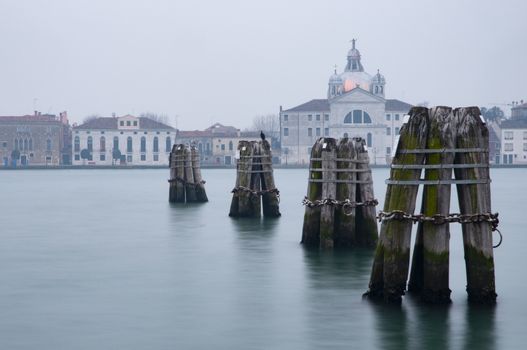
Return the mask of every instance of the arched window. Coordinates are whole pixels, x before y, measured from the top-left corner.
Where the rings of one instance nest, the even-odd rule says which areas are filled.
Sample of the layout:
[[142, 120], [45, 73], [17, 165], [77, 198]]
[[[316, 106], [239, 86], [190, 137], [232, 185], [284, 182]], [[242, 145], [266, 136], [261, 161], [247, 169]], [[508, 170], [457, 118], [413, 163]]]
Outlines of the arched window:
[[47, 151], [51, 151], [52, 149], [52, 143], [51, 139], [47, 139], [46, 144], [46, 149]]
[[171, 139], [168, 135], [166, 138], [166, 152], [170, 152], [171, 150]]
[[74, 151], [76, 152], [80, 152], [80, 140], [79, 136], [76, 136], [74, 139]]
[[145, 153], [146, 151], [146, 139], [143, 135], [143, 137], [141, 137], [140, 146], [140, 152]]
[[233, 149], [233, 142], [231, 141], [229, 141], [229, 150], [232, 151]]
[[133, 146], [132, 148], [133, 144], [132, 137], [130, 136], [128, 137], [127, 138], [127, 152], [132, 152], [133, 150]]
[[102, 136], [100, 138], [100, 152], [105, 152], [106, 150], [105, 142], [105, 138], [106, 137]]
[[14, 140], [14, 147], [15, 149], [19, 149], [18, 140], [16, 137]]
[[92, 152], [93, 150], [93, 140], [92, 136], [89, 136], [87, 139], [87, 148], [89, 152]]
[[29, 140], [29, 150], [32, 151], [33, 149], [33, 142], [31, 137]]
[[24, 150], [28, 150], [28, 139], [24, 139]]
[[201, 155], [203, 151], [203, 146], [201, 142], [198, 144], [198, 150]]
[[118, 150], [119, 148], [119, 140], [118, 136], [115, 136], [113, 139], [113, 150]]
[[23, 140], [21, 139], [19, 139], [19, 145], [18, 146], [20, 150], [23, 150]]
[[155, 138], [154, 136], [153, 145], [153, 152], [155, 153], [159, 152], [159, 143], [157, 135]]
[[372, 122], [370, 115], [366, 112], [361, 110], [352, 110], [354, 111], [350, 112], [345, 116], [344, 121], [345, 124], [360, 124], [364, 123], [367, 124], [371, 124]]
[[371, 133], [367, 133], [367, 139], [366, 141], [367, 147], [372, 147], [372, 135]]

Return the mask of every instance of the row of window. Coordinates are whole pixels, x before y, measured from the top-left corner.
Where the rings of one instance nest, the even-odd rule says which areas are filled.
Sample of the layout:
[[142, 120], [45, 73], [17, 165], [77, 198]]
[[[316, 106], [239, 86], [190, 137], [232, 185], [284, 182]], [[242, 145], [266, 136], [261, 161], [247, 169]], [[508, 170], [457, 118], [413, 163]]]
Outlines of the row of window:
[[[394, 135], [398, 135], [400, 131], [400, 128], [399, 127], [395, 127], [394, 130]], [[386, 130], [386, 135], [391, 135], [391, 127], [387, 127]]]
[[[513, 140], [514, 138], [514, 132], [512, 131], [505, 131], [504, 134], [504, 139], [507, 140]], [[526, 140], [527, 140], [527, 131], [523, 131], [523, 139]]]
[[[32, 138], [27, 139], [21, 139], [15, 138], [14, 141], [14, 149], [22, 151], [32, 151], [33, 149], [33, 142]], [[46, 143], [46, 151], [51, 152], [52, 150], [52, 140], [47, 138]], [[4, 147], [6, 147], [8, 143], [4, 143]]]
[[[127, 122], [126, 120], [126, 126], [132, 126], [132, 121], [128, 120]], [[124, 126], [125, 125], [125, 121], [121, 120], [120, 122], [120, 126]], [[137, 121], [133, 121], [133, 126], [138, 126], [138, 122]]]
[[[99, 140], [99, 150], [102, 152], [106, 151], [106, 138], [102, 135]], [[126, 152], [133, 152], [133, 138], [129, 136], [126, 142]], [[170, 137], [166, 137], [165, 144], [165, 151], [170, 153], [172, 146], [172, 141]], [[89, 152], [93, 152], [93, 139], [91, 135], [87, 139], [86, 147]], [[80, 152], [80, 139], [77, 135], [74, 139], [74, 152]], [[146, 139], [143, 135], [140, 140], [140, 152], [146, 152]], [[159, 152], [159, 141], [157, 136], [153, 138], [153, 152]], [[113, 145], [112, 149], [119, 149], [119, 139], [116, 135], [113, 139]]]
[[[400, 114], [394, 114], [393, 118], [395, 121], [399, 121], [400, 117]], [[386, 121], [391, 121], [391, 117], [392, 118], [391, 114], [386, 114]]]
[[[233, 142], [231, 141], [229, 141], [228, 147], [229, 151], [233, 151], [234, 147]], [[216, 148], [220, 148], [220, 146], [222, 151], [226, 150], [226, 145], [224, 144], [220, 144], [222, 145], [216, 145]]]
[[[92, 131], [88, 130], [84, 133], [89, 134], [91, 134], [91, 132]], [[103, 130], [99, 132], [101, 133], [99, 134], [105, 134], [105, 131]], [[79, 134], [79, 130], [75, 130], [75, 134]], [[160, 135], [160, 131], [156, 131], [156, 134]], [[149, 133], [146, 131], [143, 132], [145, 135]], [[138, 132], [136, 131], [132, 132], [135, 134], [138, 134]], [[167, 131], [166, 134], [170, 134], [170, 131]], [[120, 134], [123, 134], [124, 132], [125, 131], [121, 131]]]
[[[315, 121], [321, 121], [321, 114], [315, 114]], [[308, 121], [313, 121], [313, 114], [308, 114], [307, 117]], [[285, 122], [289, 121], [288, 120], [289, 115], [285, 114], [283, 116], [283, 121]], [[325, 121], [329, 121], [329, 114], [324, 114], [324, 119]]]
[[[129, 163], [130, 163], [134, 160], [133, 159], [132, 155], [127, 155], [125, 160]], [[104, 154], [100, 154], [99, 159], [101, 161], [106, 161], [106, 155]], [[145, 153], [140, 155], [140, 160], [142, 161], [146, 161], [146, 157]], [[155, 154], [153, 156], [153, 161], [155, 161], [155, 162], [159, 161], [159, 155]], [[74, 159], [79, 162], [81, 158], [79, 154], [75, 154]], [[93, 161], [93, 156], [90, 154], [87, 160], [89, 161]]]
[[[509, 152], [514, 151], [514, 144], [512, 143], [505, 143], [504, 146], [504, 150], [505, 152]], [[527, 143], [523, 143], [523, 151], [526, 152], [527, 152]]]

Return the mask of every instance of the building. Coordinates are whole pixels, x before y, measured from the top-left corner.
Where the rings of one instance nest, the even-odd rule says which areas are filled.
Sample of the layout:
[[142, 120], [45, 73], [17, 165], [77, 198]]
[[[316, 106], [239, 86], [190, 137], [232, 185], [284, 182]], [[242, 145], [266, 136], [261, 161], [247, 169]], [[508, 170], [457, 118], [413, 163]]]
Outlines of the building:
[[170, 126], [145, 117], [137, 117], [130, 115], [119, 117], [100, 117], [91, 119], [80, 125], [73, 127], [72, 137], [73, 149], [73, 165], [82, 165], [105, 166], [118, 164], [123, 165], [148, 166], [167, 166], [169, 162], [169, 155], [176, 136], [176, 130]]
[[59, 117], [49, 114], [45, 114], [35, 111], [34, 115], [14, 116], [0, 116], [0, 153], [1, 167], [24, 166], [51, 166], [66, 165], [70, 164], [71, 156], [71, 143], [69, 142], [70, 128], [66, 112], [60, 113]]
[[501, 154], [502, 164], [515, 164], [519, 165], [523, 164], [527, 164], [527, 104], [522, 104], [512, 108], [512, 114], [511, 119], [501, 121]]
[[527, 119], [527, 103], [526, 103], [522, 100], [521, 99], [520, 103], [513, 103], [513, 107], [511, 109], [511, 119]]
[[295, 107], [287, 109], [280, 108], [281, 164], [308, 164], [312, 146], [319, 137], [361, 137], [365, 139], [370, 152], [370, 159], [373, 164], [386, 164], [391, 162], [392, 148], [403, 122], [404, 116], [408, 112], [412, 105], [396, 99], [385, 99], [386, 79], [379, 71], [373, 76], [365, 72], [361, 59], [361, 54], [355, 46], [355, 40], [352, 40], [352, 47], [347, 54], [347, 63], [343, 72], [338, 74], [336, 69], [329, 79], [327, 93], [327, 98], [312, 100]]

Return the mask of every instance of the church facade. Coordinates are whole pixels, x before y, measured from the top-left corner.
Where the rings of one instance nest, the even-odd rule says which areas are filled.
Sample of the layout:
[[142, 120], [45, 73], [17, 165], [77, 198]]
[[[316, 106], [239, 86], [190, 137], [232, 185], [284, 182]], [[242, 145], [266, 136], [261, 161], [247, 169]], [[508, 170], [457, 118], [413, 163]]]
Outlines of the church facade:
[[371, 163], [381, 165], [390, 163], [392, 150], [404, 118], [412, 105], [396, 99], [389, 99], [385, 98], [386, 84], [386, 79], [379, 71], [373, 76], [365, 72], [361, 59], [361, 54], [355, 46], [355, 40], [352, 40], [352, 47], [347, 54], [347, 63], [343, 72], [339, 74], [335, 71], [329, 79], [326, 99], [314, 99], [298, 106], [287, 109], [280, 108], [281, 164], [295, 164], [300, 165], [309, 163], [311, 147], [319, 137], [361, 137], [365, 139], [369, 150]]

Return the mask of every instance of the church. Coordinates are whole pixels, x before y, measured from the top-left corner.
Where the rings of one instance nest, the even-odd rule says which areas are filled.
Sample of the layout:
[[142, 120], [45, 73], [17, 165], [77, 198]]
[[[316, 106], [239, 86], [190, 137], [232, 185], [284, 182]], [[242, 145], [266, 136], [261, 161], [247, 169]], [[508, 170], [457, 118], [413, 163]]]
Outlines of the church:
[[386, 79], [378, 70], [376, 74], [372, 76], [365, 71], [361, 61], [361, 56], [354, 39], [347, 55], [347, 61], [344, 71], [338, 75], [336, 69], [329, 79], [326, 99], [314, 99], [292, 108], [286, 109], [280, 108], [281, 164], [300, 165], [309, 163], [311, 147], [319, 137], [331, 137], [337, 139], [343, 137], [361, 137], [365, 139], [369, 150], [371, 164], [384, 165], [390, 163], [392, 150], [404, 118], [410, 109], [412, 105], [396, 99], [389, 99], [385, 98], [386, 88]]

